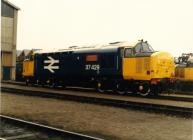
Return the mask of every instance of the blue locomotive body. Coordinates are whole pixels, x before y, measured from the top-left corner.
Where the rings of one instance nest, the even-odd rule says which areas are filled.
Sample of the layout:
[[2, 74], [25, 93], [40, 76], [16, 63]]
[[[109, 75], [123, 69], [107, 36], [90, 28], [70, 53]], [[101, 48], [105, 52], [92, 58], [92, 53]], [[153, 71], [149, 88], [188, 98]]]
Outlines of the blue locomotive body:
[[40, 81], [44, 83], [55, 83], [57, 82], [64, 85], [68, 85], [76, 83], [77, 84], [85, 85], [85, 83], [89, 84], [91, 82], [95, 82], [99, 80], [101, 78], [105, 79], [104, 78], [113, 80], [114, 79], [121, 79], [122, 77], [122, 65], [121, 48], [112, 48], [110, 49], [97, 50], [75, 51], [66, 51], [46, 53], [38, 53], [34, 55], [34, 75], [33, 79], [36, 80]]

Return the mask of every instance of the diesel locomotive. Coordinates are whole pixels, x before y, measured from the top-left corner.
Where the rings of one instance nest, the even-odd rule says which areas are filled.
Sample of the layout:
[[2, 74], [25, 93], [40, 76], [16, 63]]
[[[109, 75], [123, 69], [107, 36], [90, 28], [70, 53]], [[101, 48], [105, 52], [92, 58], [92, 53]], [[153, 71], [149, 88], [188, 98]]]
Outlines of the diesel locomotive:
[[183, 54], [178, 58], [176, 62], [175, 75], [176, 80], [175, 89], [176, 90], [184, 91], [193, 92], [193, 53], [184, 54], [186, 53]]
[[158, 94], [164, 90], [166, 84], [164, 83], [169, 83], [172, 76], [174, 76], [174, 72], [175, 66], [173, 57], [169, 53], [165, 52], [160, 52], [154, 51], [147, 41], [140, 40], [135, 43], [123, 42], [115, 42], [104, 45], [88, 46], [83, 47], [73, 46], [66, 49], [53, 52], [37, 52], [23, 62], [23, 72], [22, 74], [27, 84], [54, 85], [86, 87], [90, 87], [95, 88], [100, 92], [104, 92], [106, 90], [110, 90], [114, 91], [119, 94], [124, 94], [128, 92], [138, 93], [143, 96], [146, 96], [150, 94]]

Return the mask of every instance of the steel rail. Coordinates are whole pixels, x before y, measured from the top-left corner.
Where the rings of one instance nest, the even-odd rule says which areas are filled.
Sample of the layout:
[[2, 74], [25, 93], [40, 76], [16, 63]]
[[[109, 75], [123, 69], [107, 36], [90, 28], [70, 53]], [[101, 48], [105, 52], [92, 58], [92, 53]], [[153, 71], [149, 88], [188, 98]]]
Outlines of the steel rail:
[[99, 138], [86, 135], [78, 133], [65, 130], [57, 128], [56, 128], [49, 126], [36, 123], [27, 121], [21, 119], [15, 118], [8, 116], [4, 115], [0, 115], [1, 122], [2, 121], [3, 121], [7, 123], [16, 125], [22, 127], [28, 128], [30, 130], [35, 130], [37, 131], [38, 129], [38, 132], [42, 132], [47, 134], [52, 135], [59, 137], [65, 138], [69, 138], [73, 140], [103, 140], [102, 138]]
[[190, 118], [192, 118], [193, 108], [188, 107], [184, 107], [168, 105], [159, 104], [149, 103], [140, 102], [132, 101], [121, 100], [115, 99], [111, 99], [96, 97], [92, 97], [77, 95], [67, 94], [63, 94], [52, 92], [44, 91], [36, 91], [21, 89], [5, 87], [2, 87], [1, 89], [2, 91], [10, 94], [14, 94], [31, 96], [35, 96], [47, 98], [52, 98], [62, 100], [67, 100], [80, 102], [96, 104], [111, 106], [123, 108], [135, 109], [142, 110], [150, 112], [165, 113], [163, 114], [173, 115]]
[[[129, 96], [141, 98], [157, 99], [166, 100], [177, 101], [192, 102], [193, 102], [193, 93], [191, 94], [186, 94], [188, 95], [192, 95], [192, 97], [185, 97], [176, 96], [174, 95], [176, 94], [171, 94], [175, 96], [172, 96], [169, 94], [167, 96], [167, 94], [156, 96], [151, 96], [143, 97], [139, 95], [135, 94], [117, 95], [119, 94], [116, 95], [121, 96]], [[93, 91], [93, 89], [85, 88], [78, 88], [71, 87], [63, 89], [65, 90], [78, 91], [82, 91], [86, 92]], [[25, 86], [26, 86], [24, 82], [20, 82], [8, 81], [3, 81], [3, 83], [16, 85]], [[43, 88], [47, 88], [49, 87], [45, 87]], [[60, 89], [62, 88], [57, 88]], [[183, 95], [185, 94], [180, 94]], [[178, 95], [180, 95], [179, 93]], [[115, 94], [114, 96], [116, 96]]]

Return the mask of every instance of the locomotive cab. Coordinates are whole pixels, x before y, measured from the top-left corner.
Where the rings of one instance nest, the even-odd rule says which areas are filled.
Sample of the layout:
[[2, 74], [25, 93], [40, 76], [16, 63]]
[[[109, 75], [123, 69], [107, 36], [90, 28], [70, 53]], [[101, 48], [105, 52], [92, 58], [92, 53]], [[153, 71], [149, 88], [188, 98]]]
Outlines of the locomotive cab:
[[171, 77], [174, 73], [174, 65], [173, 58], [169, 53], [165, 52], [158, 52], [154, 51], [152, 47], [146, 42], [141, 41], [138, 43], [133, 47], [126, 47], [124, 52], [123, 65], [123, 79], [129, 81], [135, 81], [134, 85], [130, 86], [133, 88], [130, 90], [133, 90], [144, 96], [146, 96], [151, 93], [158, 94], [161, 90], [160, 85], [161, 81], [171, 78]]
[[151, 46], [146, 42], [142, 42], [138, 43], [135, 47], [127, 48], [126, 46], [125, 51], [124, 57], [137, 57], [142, 56], [140, 57], [145, 56], [149, 56], [154, 52], [155, 52]]

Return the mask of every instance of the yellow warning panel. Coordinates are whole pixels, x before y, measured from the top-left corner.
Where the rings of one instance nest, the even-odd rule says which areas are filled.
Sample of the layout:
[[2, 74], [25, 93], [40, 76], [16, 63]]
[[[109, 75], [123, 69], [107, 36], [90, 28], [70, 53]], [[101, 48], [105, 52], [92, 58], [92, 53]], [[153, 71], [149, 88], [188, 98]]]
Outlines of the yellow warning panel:
[[22, 75], [25, 77], [29, 77], [34, 76], [34, 61], [28, 60], [27, 60], [23, 62], [23, 71]]

